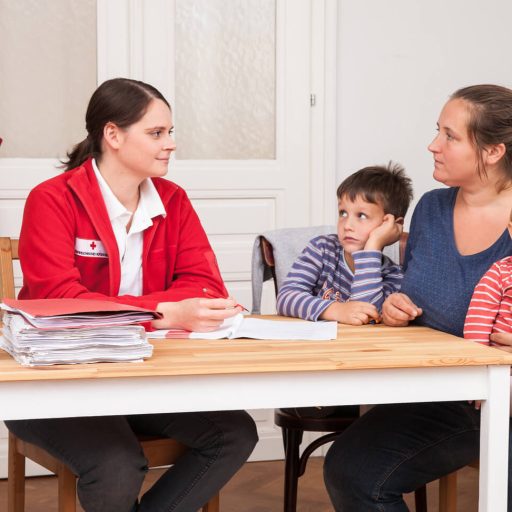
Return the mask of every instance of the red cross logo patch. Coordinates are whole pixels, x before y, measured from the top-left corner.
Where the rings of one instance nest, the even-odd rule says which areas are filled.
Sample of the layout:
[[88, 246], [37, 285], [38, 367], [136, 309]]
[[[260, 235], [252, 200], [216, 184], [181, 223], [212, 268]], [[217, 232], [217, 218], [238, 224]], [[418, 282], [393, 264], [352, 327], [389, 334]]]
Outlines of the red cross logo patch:
[[83, 257], [104, 258], [109, 258], [105, 248], [103, 244], [100, 240], [93, 240], [89, 239], [75, 238], [75, 255]]

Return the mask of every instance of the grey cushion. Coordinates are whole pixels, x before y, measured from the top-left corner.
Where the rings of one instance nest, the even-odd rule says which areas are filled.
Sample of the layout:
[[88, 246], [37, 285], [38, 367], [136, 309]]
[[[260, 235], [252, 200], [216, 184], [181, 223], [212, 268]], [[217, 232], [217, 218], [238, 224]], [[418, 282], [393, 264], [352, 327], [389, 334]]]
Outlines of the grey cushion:
[[265, 237], [272, 245], [275, 264], [277, 287], [279, 289], [296, 259], [311, 239], [317, 236], [336, 232], [336, 227], [332, 226], [325, 225], [319, 226], [293, 228], [286, 228], [269, 231], [257, 236], [253, 247], [252, 260], [252, 293], [253, 297], [252, 308], [252, 314], [260, 314], [261, 310], [261, 302], [263, 282], [272, 278], [272, 274], [265, 267], [261, 252], [260, 239], [261, 235]]
[[[323, 225], [317, 226], [279, 229], [265, 232], [257, 236], [254, 243], [252, 257], [252, 314], [261, 314], [261, 303], [263, 282], [272, 278], [271, 272], [265, 266], [261, 252], [260, 236], [264, 236], [272, 245], [274, 257], [277, 289], [280, 288], [294, 262], [310, 240], [319, 235], [337, 233], [337, 226]], [[384, 254], [395, 262], [399, 262], [399, 242], [384, 248]]]

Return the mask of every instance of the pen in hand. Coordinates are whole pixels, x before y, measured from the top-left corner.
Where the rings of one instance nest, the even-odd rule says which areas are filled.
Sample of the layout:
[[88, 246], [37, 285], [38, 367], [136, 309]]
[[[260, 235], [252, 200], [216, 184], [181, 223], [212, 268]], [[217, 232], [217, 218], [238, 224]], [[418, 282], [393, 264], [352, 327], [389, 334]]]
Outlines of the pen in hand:
[[[219, 296], [212, 293], [210, 291], [208, 288], [203, 288], [203, 292], [206, 297], [209, 298], [226, 298], [224, 297], [219, 297]], [[244, 311], [249, 312], [249, 310], [242, 305], [237, 303], [236, 305], [235, 303], [235, 307], [239, 307]]]

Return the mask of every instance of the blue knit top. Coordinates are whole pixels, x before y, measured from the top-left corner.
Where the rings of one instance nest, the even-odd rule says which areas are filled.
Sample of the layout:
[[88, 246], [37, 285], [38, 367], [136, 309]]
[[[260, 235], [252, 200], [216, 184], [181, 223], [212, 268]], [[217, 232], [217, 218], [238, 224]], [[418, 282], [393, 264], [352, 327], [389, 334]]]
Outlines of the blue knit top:
[[425, 194], [416, 207], [413, 216], [404, 261], [404, 277], [401, 291], [410, 297], [415, 304], [423, 309], [423, 314], [415, 320], [417, 324], [424, 325], [462, 337], [465, 317], [474, 288], [482, 276], [494, 262], [512, 254], [512, 241], [507, 229], [492, 246], [476, 254], [464, 256], [459, 253], [455, 243], [453, 219], [457, 188], [434, 190]]

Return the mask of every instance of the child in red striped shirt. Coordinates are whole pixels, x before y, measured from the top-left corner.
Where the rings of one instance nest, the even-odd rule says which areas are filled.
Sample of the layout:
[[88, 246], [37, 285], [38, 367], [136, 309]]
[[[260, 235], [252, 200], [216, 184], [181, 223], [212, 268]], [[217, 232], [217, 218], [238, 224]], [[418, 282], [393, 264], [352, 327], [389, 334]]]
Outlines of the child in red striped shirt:
[[[491, 345], [490, 334], [497, 332], [503, 332], [508, 333], [512, 332], [512, 255], [496, 262], [483, 276], [476, 287], [469, 306], [464, 327], [464, 338]], [[507, 229], [512, 237], [512, 211]]]

